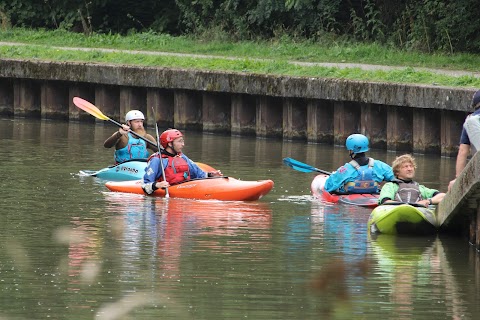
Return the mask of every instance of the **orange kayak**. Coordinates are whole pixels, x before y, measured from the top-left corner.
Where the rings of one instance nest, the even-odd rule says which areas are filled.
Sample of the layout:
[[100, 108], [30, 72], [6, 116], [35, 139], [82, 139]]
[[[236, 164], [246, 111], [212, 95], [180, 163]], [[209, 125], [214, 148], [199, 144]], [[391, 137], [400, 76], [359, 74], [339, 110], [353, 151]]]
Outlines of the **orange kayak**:
[[[169, 196], [177, 198], [225, 200], [226, 201], [251, 201], [258, 200], [269, 192], [273, 188], [274, 182], [271, 180], [245, 181], [240, 180], [230, 177], [212, 177], [214, 178], [197, 179], [168, 187]], [[112, 191], [141, 194], [145, 194], [141, 186], [143, 180], [136, 180], [134, 181], [110, 181], [105, 184], [108, 189]], [[165, 197], [165, 190], [158, 188], [152, 195], [161, 197]]]

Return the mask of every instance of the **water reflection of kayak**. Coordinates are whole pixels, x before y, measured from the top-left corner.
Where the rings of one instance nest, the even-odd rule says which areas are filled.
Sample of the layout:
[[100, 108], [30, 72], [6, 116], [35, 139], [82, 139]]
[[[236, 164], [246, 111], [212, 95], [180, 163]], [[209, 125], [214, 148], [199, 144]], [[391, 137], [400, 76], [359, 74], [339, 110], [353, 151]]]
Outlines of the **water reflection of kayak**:
[[428, 237], [392, 237], [388, 235], [379, 235], [373, 239], [370, 239], [370, 245], [372, 248], [374, 253], [383, 259], [387, 259], [394, 261], [398, 264], [412, 264], [412, 262], [416, 262], [422, 259], [422, 255], [426, 253], [433, 245], [437, 241], [436, 236]]
[[[168, 187], [169, 196], [175, 198], [184, 198], [205, 200], [209, 199], [231, 201], [253, 201], [259, 199], [268, 193], [272, 189], [274, 184], [272, 180], [243, 181], [230, 177], [212, 177], [214, 178], [196, 179]], [[142, 180], [134, 181], [122, 181], [120, 182], [110, 181], [105, 184], [108, 189], [112, 191], [140, 194], [145, 194], [141, 187]], [[166, 193], [164, 189], [158, 189], [153, 194], [154, 196], [165, 197]]]
[[438, 225], [434, 211], [429, 208], [413, 206], [409, 204], [394, 204], [392, 205], [383, 205], [379, 206], [372, 211], [367, 224], [369, 231], [373, 234], [377, 233], [390, 234], [410, 234], [425, 235], [435, 233]]
[[317, 198], [323, 201], [331, 203], [341, 203], [360, 206], [367, 207], [376, 207], [378, 200], [378, 194], [335, 194], [325, 191], [324, 186], [325, 182], [329, 175], [321, 174], [316, 176], [313, 180], [311, 184], [311, 190], [313, 195]]
[[[369, 247], [372, 251], [379, 265], [378, 272], [384, 276], [390, 279], [394, 277], [400, 269], [404, 272], [408, 271], [415, 274], [420, 272], [419, 268], [424, 268], [428, 270], [432, 268], [430, 261], [432, 258], [434, 244], [438, 241], [436, 238], [428, 237], [394, 237], [387, 235], [379, 235], [369, 242]], [[388, 281], [393, 283], [393, 280]]]

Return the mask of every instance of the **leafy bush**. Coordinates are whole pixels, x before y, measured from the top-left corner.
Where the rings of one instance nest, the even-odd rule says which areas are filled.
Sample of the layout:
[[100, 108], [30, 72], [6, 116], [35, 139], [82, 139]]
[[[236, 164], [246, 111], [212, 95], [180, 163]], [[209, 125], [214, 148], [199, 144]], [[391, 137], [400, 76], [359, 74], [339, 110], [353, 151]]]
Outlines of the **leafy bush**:
[[194, 35], [207, 38], [212, 36], [216, 39], [253, 40], [280, 38], [285, 34], [291, 39], [300, 38], [320, 41], [326, 37], [348, 37], [366, 41], [392, 45], [402, 49], [412, 49], [430, 52], [439, 50], [445, 52], [478, 52], [480, 48], [480, 24], [476, 23], [476, 9], [478, 5], [476, 0], [426, 0], [422, 1], [406, 0], [240, 0], [74, 0], [0, 0], [0, 26], [4, 29], [10, 26], [33, 28], [62, 29], [83, 32], [89, 35], [93, 33], [117, 33], [121, 34], [150, 32], [177, 35]]

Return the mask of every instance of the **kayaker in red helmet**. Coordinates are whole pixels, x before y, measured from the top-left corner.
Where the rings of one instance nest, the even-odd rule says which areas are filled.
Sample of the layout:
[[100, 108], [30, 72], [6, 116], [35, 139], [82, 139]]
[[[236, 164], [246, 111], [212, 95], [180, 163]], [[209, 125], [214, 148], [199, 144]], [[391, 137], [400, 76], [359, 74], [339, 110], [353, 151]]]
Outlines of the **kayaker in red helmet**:
[[[184, 145], [184, 138], [182, 133], [176, 129], [170, 129], [163, 132], [160, 136], [160, 144], [165, 149], [158, 153], [153, 154], [149, 159], [145, 174], [143, 180], [142, 188], [147, 194], [151, 194], [156, 190], [162, 188], [167, 188], [172, 184], [180, 183], [191, 179], [204, 178], [218, 176], [222, 176], [222, 173], [218, 170], [206, 173], [197, 165], [184, 154], [182, 152]], [[162, 175], [162, 165], [166, 178], [165, 180]]]
[[334, 193], [378, 193], [380, 184], [385, 181], [391, 181], [395, 178], [391, 167], [387, 164], [379, 160], [375, 160], [364, 155], [369, 149], [369, 140], [365, 135], [359, 134], [352, 134], [346, 140], [346, 147], [352, 160], [332, 173], [325, 182], [324, 188], [327, 192]]
[[143, 140], [130, 133], [132, 131], [145, 138], [151, 141], [156, 141], [150, 134], [147, 134], [143, 124], [145, 119], [144, 114], [138, 110], [130, 110], [125, 117], [125, 124], [104, 142], [104, 148], [110, 148], [115, 146], [115, 151], [114, 155], [115, 163], [121, 163], [133, 159], [149, 158], [149, 153], [147, 149], [151, 150], [151, 151], [156, 153], [157, 149], [155, 146], [148, 144]]

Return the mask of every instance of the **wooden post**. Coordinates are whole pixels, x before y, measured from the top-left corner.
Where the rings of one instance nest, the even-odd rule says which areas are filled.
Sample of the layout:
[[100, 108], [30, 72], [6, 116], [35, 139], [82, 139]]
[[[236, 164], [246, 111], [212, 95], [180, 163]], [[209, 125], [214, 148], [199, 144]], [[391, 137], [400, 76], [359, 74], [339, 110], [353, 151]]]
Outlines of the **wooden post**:
[[58, 119], [67, 120], [70, 102], [69, 104], [69, 89], [66, 83], [55, 81], [50, 81], [42, 83], [41, 88], [41, 115], [43, 119]]
[[386, 108], [382, 105], [378, 105], [367, 103], [363, 104], [362, 102], [361, 109], [361, 119], [360, 124], [361, 130], [360, 132], [365, 135], [369, 138], [370, 146], [372, 148], [385, 149], [387, 144], [386, 139], [387, 125], [387, 115]]
[[241, 94], [233, 94], [231, 100], [231, 135], [255, 135], [256, 100], [254, 96]]
[[463, 123], [465, 119], [467, 114], [466, 112], [462, 112], [447, 110], [443, 110], [440, 117], [441, 127], [440, 135], [441, 145], [441, 155], [448, 157], [453, 157], [457, 155], [460, 137], [463, 126]]
[[387, 144], [388, 150], [397, 151], [405, 151], [410, 152], [412, 149], [412, 109], [392, 106], [389, 106], [387, 113]]
[[256, 135], [259, 137], [282, 137], [283, 111], [281, 98], [277, 98], [262, 96], [257, 99], [256, 122]]
[[216, 93], [208, 92], [204, 92], [202, 98], [203, 131], [209, 132], [230, 133], [231, 129], [231, 101], [229, 96], [225, 94]]
[[41, 118], [41, 93], [40, 86], [37, 82], [30, 80], [14, 80], [14, 116], [22, 117]]
[[77, 107], [73, 103], [73, 98], [78, 97], [82, 98], [94, 104], [95, 98], [95, 91], [94, 87], [88, 84], [83, 84], [85, 83], [80, 84], [74, 83], [69, 88], [69, 95], [68, 99], [69, 107], [69, 120], [91, 122], [95, 122], [95, 117]]
[[324, 100], [309, 100], [307, 103], [307, 140], [310, 142], [329, 143], [333, 143], [333, 122], [334, 106], [332, 101]]
[[[159, 129], [160, 133], [169, 128], [174, 127], [174, 96], [173, 91], [165, 90], [155, 88], [151, 88], [147, 90], [147, 124], [155, 129], [155, 121], [157, 122]], [[154, 119], [152, 108], [152, 105], [155, 110], [156, 119]]]
[[334, 144], [339, 145], [345, 145], [346, 138], [350, 135], [354, 133], [359, 133], [360, 121], [360, 108], [356, 107], [359, 105], [354, 103], [339, 101], [334, 101]]
[[[125, 118], [125, 114], [121, 115], [120, 116], [119, 95], [119, 87], [102, 85], [95, 88], [95, 102], [92, 102], [104, 114], [110, 118], [115, 120], [120, 123], [124, 123]], [[97, 122], [104, 122], [104, 121], [96, 119]]]
[[120, 98], [119, 100], [120, 116], [124, 122], [125, 114], [131, 110], [138, 110], [142, 112], [146, 118], [147, 114], [148, 116], [147, 109], [147, 104], [146, 91], [144, 88], [132, 87], [120, 87]]
[[0, 113], [1, 115], [12, 116], [14, 115], [14, 96], [13, 81], [10, 79], [0, 78]]
[[184, 129], [190, 129], [200, 131], [203, 129], [202, 121], [202, 98], [200, 93], [194, 91], [180, 90], [176, 90], [174, 97], [174, 127], [181, 130]]
[[433, 109], [413, 109], [413, 152], [425, 154], [429, 153], [434, 154], [441, 154], [440, 137], [440, 115], [438, 111]]
[[283, 102], [283, 138], [286, 140], [301, 140], [306, 138], [307, 118], [307, 108], [304, 99], [298, 99], [286, 98]]

